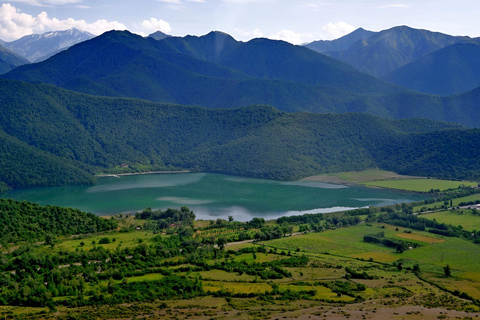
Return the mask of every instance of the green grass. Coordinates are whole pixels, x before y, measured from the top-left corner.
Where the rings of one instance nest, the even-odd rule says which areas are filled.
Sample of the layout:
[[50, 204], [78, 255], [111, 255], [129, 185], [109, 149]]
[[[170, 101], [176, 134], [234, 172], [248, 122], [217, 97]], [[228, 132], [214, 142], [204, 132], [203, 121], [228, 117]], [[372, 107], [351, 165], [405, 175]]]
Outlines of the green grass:
[[394, 172], [375, 169], [369, 169], [371, 170], [355, 171], [343, 172], [331, 174], [331, 175], [343, 180], [360, 183], [361, 182], [373, 181], [391, 179], [408, 179], [412, 177], [408, 176], [405, 176], [394, 173]]
[[348, 256], [361, 253], [374, 252], [393, 253], [394, 249], [363, 242], [363, 236], [366, 234], [378, 233], [384, 231], [387, 237], [395, 234], [395, 230], [383, 229], [375, 225], [374, 226], [360, 225], [359, 226], [330, 230], [320, 233], [313, 233], [300, 236], [288, 237], [283, 238], [266, 242], [267, 245], [275, 247], [279, 249], [289, 250], [295, 252], [298, 248], [302, 251], [321, 253], [326, 253], [344, 256]]
[[412, 250], [408, 250], [402, 254], [403, 258], [413, 259], [422, 263], [427, 263], [442, 267], [448, 264], [454, 269], [454, 276], [456, 271], [463, 271], [478, 272], [480, 264], [480, 246], [468, 241], [457, 238], [446, 238], [445, 242], [419, 248]]
[[[65, 250], [72, 251], [78, 248], [82, 248], [85, 250], [89, 250], [96, 246], [101, 246], [107, 249], [113, 250], [120, 246], [121, 248], [137, 246], [140, 242], [139, 241], [149, 242], [155, 236], [152, 231], [139, 230], [124, 233], [118, 232], [92, 236], [82, 239], [74, 239], [65, 241], [55, 246], [55, 250]], [[108, 244], [99, 244], [100, 239], [104, 238], [107, 237], [112, 241]], [[112, 242], [114, 237], [116, 242]], [[81, 246], [81, 242], [85, 243]], [[94, 240], [95, 244], [92, 243]]]
[[473, 187], [479, 185], [475, 182], [456, 181], [433, 179], [407, 179], [403, 180], [397, 180], [375, 181], [361, 183], [370, 187], [378, 187], [396, 189], [410, 191], [423, 192], [427, 192], [433, 189], [438, 189], [442, 191], [449, 189], [457, 188], [462, 185], [469, 187]]
[[[420, 216], [431, 220], [435, 219], [439, 223], [451, 224], [455, 226], [461, 225], [465, 230], [480, 230], [480, 216], [471, 214], [471, 210], [461, 210], [457, 211], [444, 211], [432, 213], [424, 214]], [[464, 212], [463, 214], [459, 214], [458, 212]]]
[[[452, 204], [453, 206], [457, 206], [462, 202], [468, 202], [480, 200], [480, 193], [476, 194], [458, 198], [452, 200]], [[429, 204], [425, 204], [418, 206], [413, 207], [414, 212], [418, 212], [423, 208], [435, 208], [433, 207], [441, 208], [444, 204], [443, 200], [438, 202], [436, 202]]]

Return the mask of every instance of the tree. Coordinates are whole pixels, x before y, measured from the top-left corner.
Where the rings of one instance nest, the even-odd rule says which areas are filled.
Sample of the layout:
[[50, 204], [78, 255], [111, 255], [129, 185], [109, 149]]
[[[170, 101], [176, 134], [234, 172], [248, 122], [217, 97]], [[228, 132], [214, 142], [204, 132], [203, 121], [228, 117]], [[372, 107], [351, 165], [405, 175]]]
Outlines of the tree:
[[233, 216], [229, 215], [228, 217], [228, 221], [231, 222], [235, 221], [234, 220]]
[[449, 265], [446, 265], [444, 268], [444, 273], [446, 277], [450, 277], [451, 275], [451, 269]]
[[51, 234], [46, 234], [45, 237], [45, 243], [46, 245], [50, 245], [53, 248], [55, 245], [55, 237]]
[[227, 243], [227, 238], [225, 237], [219, 237], [217, 240], [217, 245], [221, 251], [222, 250], [223, 250], [225, 246]]

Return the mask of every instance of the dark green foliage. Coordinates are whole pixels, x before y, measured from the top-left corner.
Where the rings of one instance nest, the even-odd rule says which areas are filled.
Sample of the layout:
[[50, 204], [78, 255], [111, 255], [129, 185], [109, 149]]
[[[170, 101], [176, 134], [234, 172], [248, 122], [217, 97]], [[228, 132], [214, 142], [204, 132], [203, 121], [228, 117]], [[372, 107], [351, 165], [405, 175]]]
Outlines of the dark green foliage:
[[66, 91], [51, 86], [1, 80], [0, 86], [0, 136], [0, 177], [3, 187], [21, 188], [30, 186], [93, 183], [92, 171], [107, 171], [124, 163], [136, 165], [140, 168], [181, 168], [281, 180], [292, 180], [319, 173], [357, 170], [378, 167], [406, 174], [424, 175], [449, 178], [476, 178], [480, 165], [479, 148], [480, 130], [466, 130], [456, 125], [417, 119], [393, 121], [362, 114], [311, 114], [307, 113], [287, 114], [266, 106], [213, 110], [197, 107], [188, 107], [128, 99], [95, 97]]
[[451, 269], [449, 265], [446, 265], [444, 268], [444, 273], [446, 277], [450, 277], [451, 275]]
[[416, 248], [420, 246], [418, 243], [413, 242], [394, 238], [388, 238], [384, 236], [384, 232], [377, 234], [364, 235], [363, 240], [365, 242], [380, 244], [387, 247], [396, 248], [397, 252], [401, 253], [402, 252], [409, 248]]
[[33, 241], [44, 240], [53, 242], [53, 236], [65, 236], [106, 231], [112, 230], [116, 227], [116, 223], [112, 220], [107, 220], [90, 213], [86, 213], [76, 209], [56, 207], [57, 206], [42, 206], [24, 201], [20, 202], [6, 199], [0, 199], [0, 243], [6, 244], [11, 242], [24, 241]]
[[180, 223], [186, 225], [192, 226], [195, 220], [195, 214], [185, 206], [180, 209], [181, 210], [168, 208], [167, 210], [153, 210], [149, 208], [135, 214], [135, 219], [140, 219], [153, 220], [158, 222], [158, 229], [165, 229], [168, 225], [173, 224]]

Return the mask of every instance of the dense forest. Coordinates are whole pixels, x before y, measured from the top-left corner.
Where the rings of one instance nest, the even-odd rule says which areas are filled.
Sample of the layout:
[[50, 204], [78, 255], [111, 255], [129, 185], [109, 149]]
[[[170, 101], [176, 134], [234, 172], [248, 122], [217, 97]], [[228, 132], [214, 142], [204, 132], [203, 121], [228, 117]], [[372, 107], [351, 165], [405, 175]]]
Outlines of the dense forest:
[[356, 170], [377, 167], [402, 173], [450, 178], [477, 178], [480, 166], [479, 149], [480, 129], [464, 129], [458, 125], [421, 119], [388, 120], [365, 114], [312, 114], [304, 113], [288, 114], [267, 106], [215, 110], [118, 98], [101, 98], [67, 91], [51, 86], [2, 80], [0, 84], [0, 103], [7, 107], [0, 109], [0, 176], [4, 187], [19, 188], [44, 185], [88, 184], [95, 182], [91, 173], [107, 171], [122, 164], [150, 168], [179, 168], [283, 180], [296, 179], [320, 173]]
[[0, 199], [0, 244], [6, 244], [21, 241], [53, 241], [51, 237], [60, 236], [67, 236], [81, 234], [87, 234], [112, 230], [117, 227], [117, 223], [113, 220], [109, 220], [103, 219], [91, 213], [86, 213], [76, 209], [53, 206], [43, 206], [25, 201], [20, 202], [9, 199]]

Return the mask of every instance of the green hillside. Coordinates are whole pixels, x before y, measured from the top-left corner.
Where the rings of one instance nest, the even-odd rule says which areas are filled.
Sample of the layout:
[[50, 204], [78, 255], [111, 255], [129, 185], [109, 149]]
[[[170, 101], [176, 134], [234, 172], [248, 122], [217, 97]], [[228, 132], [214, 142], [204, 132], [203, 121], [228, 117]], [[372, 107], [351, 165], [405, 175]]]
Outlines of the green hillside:
[[29, 61], [23, 58], [11, 51], [7, 49], [0, 42], [0, 74], [3, 74], [15, 68], [15, 67], [29, 63]]
[[455, 178], [474, 178], [478, 176], [478, 152], [471, 147], [479, 144], [480, 130], [464, 129], [457, 125], [420, 119], [400, 120], [387, 120], [365, 114], [337, 114], [285, 113], [268, 106], [256, 106], [237, 109], [210, 109], [158, 103], [132, 99], [96, 97], [68, 91], [47, 85], [2, 80], [0, 86], [1, 122], [0, 178], [8, 186], [16, 188], [40, 185], [58, 185], [93, 182], [92, 173], [104, 171], [124, 163], [157, 168], [173, 167], [283, 180], [296, 179], [319, 173], [355, 170], [378, 167], [402, 173]]

